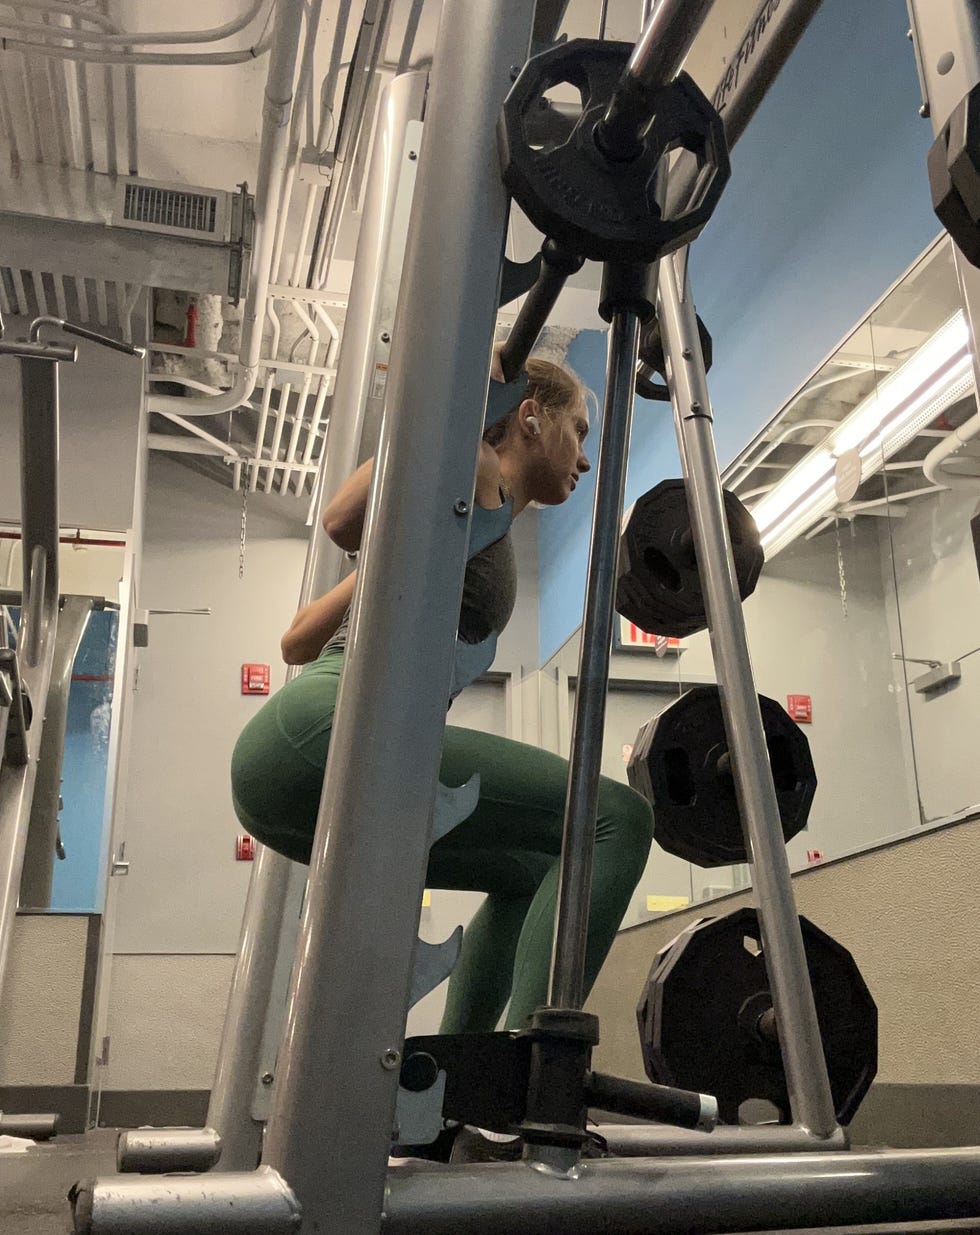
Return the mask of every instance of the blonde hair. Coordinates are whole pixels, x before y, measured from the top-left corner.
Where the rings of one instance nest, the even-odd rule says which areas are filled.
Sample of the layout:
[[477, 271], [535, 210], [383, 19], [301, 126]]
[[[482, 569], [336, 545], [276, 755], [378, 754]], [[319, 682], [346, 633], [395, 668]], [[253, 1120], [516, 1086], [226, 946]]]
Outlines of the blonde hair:
[[[543, 413], [551, 417], [556, 417], [569, 411], [579, 403], [586, 404], [595, 400], [595, 396], [574, 372], [550, 361], [531, 357], [524, 366], [529, 379], [523, 399], [532, 399], [537, 402]], [[515, 418], [520, 402], [500, 420], [488, 428], [484, 434], [484, 440], [491, 446], [495, 448], [503, 443]]]

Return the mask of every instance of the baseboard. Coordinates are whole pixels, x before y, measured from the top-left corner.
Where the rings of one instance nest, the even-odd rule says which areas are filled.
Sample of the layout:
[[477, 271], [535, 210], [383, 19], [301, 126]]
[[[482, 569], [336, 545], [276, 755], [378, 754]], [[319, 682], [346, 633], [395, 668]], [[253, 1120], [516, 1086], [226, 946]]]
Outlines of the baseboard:
[[980, 1145], [980, 1084], [901, 1084], [883, 1082], [873, 1084], [849, 1128], [851, 1142], [855, 1145], [885, 1145], [896, 1148], [936, 1148]]
[[207, 1090], [103, 1090], [99, 1104], [98, 1124], [103, 1127], [133, 1128], [147, 1125], [158, 1127], [202, 1127], [205, 1122], [210, 1094]]
[[0, 1111], [9, 1114], [43, 1114], [56, 1113], [59, 1117], [58, 1129], [61, 1134], [83, 1133], [87, 1125], [90, 1090], [88, 1085], [79, 1084], [62, 1086], [0, 1086]]

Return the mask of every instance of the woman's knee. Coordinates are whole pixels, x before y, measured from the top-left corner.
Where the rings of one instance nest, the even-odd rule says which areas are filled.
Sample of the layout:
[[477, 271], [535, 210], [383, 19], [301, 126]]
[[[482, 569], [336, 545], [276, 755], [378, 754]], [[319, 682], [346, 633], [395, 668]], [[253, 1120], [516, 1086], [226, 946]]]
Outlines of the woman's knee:
[[641, 872], [646, 863], [653, 840], [653, 815], [649, 802], [628, 785], [603, 777], [601, 781], [597, 838], [600, 842], [607, 839], [613, 841], [619, 854], [624, 858], [633, 856]]

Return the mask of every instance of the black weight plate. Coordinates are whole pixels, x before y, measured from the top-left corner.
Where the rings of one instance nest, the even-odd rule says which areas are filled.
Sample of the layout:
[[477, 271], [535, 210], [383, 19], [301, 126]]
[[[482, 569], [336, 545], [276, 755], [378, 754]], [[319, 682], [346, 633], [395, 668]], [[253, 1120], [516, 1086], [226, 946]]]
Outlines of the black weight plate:
[[[723, 1122], [736, 1125], [741, 1104], [750, 1099], [763, 1099], [776, 1105], [785, 1123], [791, 1118], [787, 1088], [778, 1045], [757, 1033], [754, 1026], [771, 1001], [757, 912], [747, 908], [722, 917], [703, 921], [684, 931], [655, 962], [644, 997], [650, 1007], [641, 1041], [646, 1071], [652, 1081], [713, 1094], [718, 1100]], [[877, 1007], [850, 953], [806, 918], [799, 917], [835, 1110], [842, 1125], [851, 1121], [877, 1071]]]
[[[727, 744], [719, 692], [717, 686], [697, 686], [686, 692], [646, 724], [638, 733], [627, 768], [629, 783], [652, 804], [654, 820], [654, 839], [665, 851], [707, 868], [744, 862], [747, 856], [732, 773], [726, 756]], [[760, 694], [759, 700], [784, 838], [788, 842], [805, 827], [818, 783], [808, 742], [802, 730], [776, 701]]]
[[[636, 501], [621, 537], [615, 607], [620, 614], [649, 633], [683, 638], [706, 628], [705, 602], [691, 536], [685, 482], [681, 479], [664, 480]], [[765, 560], [759, 534], [752, 516], [734, 494], [726, 490], [723, 494], [741, 600], [748, 598], [756, 587]]]
[[[730, 174], [724, 126], [708, 100], [687, 74], [680, 74], [651, 100], [652, 122], [643, 139], [640, 155], [628, 162], [606, 159], [592, 136], [610, 101], [633, 50], [629, 43], [577, 39], [549, 48], [527, 61], [506, 98], [497, 133], [504, 183], [537, 229], [578, 255], [594, 261], [651, 262], [695, 239], [711, 216]], [[691, 152], [701, 168], [695, 195], [676, 216], [664, 218], [656, 199], [656, 172], [666, 153], [680, 147]], [[569, 134], [542, 143], [538, 129], [547, 91], [567, 82], [579, 91], [583, 109]]]

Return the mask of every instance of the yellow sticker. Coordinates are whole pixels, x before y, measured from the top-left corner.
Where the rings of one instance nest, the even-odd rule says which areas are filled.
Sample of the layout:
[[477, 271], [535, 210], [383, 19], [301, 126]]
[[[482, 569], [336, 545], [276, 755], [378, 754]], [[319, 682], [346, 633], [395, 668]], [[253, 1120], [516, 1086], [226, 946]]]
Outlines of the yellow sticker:
[[647, 895], [646, 900], [646, 906], [647, 912], [667, 912], [684, 908], [690, 904], [690, 898], [681, 896], [657, 895]]
[[431, 890], [425, 889], [423, 893], [422, 902], [422, 908], [431, 908]]

